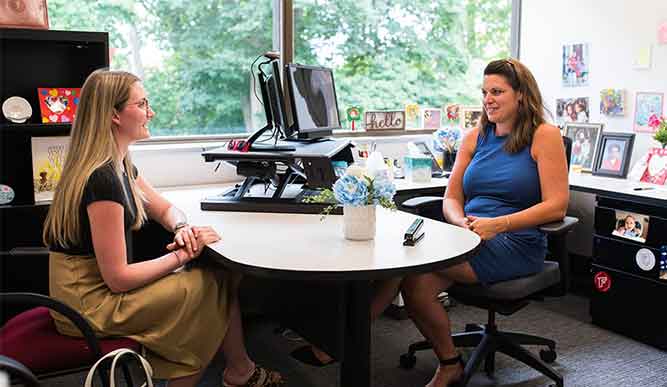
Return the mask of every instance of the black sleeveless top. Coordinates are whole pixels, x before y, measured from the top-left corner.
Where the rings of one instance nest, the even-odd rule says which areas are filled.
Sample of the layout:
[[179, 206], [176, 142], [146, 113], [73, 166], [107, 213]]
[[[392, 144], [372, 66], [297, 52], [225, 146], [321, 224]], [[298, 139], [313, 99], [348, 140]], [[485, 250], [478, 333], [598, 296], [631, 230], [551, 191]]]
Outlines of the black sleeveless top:
[[[121, 204], [124, 208], [124, 224], [127, 259], [128, 263], [132, 263], [132, 233], [131, 226], [135, 223], [137, 209], [129, 187], [129, 182], [128, 177], [124, 172], [121, 180], [118, 176], [112, 164], [110, 163], [97, 169], [93, 172], [88, 180], [84, 189], [79, 211], [81, 230], [81, 240], [79, 244], [73, 245], [66, 249], [61, 246], [56, 244], [49, 246], [50, 250], [71, 255], [86, 255], [95, 256], [92, 239], [90, 223], [87, 211], [87, 206], [96, 201], [113, 201]], [[137, 173], [137, 168], [133, 166], [135, 173]]]

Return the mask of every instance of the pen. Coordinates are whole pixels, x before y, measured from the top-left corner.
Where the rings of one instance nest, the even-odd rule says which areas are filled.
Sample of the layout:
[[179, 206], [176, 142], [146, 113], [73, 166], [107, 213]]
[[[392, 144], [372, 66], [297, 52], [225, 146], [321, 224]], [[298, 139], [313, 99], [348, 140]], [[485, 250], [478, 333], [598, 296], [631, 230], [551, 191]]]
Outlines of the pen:
[[651, 187], [635, 187], [637, 188], [634, 188], [632, 189], [636, 191], [651, 190], [655, 188]]

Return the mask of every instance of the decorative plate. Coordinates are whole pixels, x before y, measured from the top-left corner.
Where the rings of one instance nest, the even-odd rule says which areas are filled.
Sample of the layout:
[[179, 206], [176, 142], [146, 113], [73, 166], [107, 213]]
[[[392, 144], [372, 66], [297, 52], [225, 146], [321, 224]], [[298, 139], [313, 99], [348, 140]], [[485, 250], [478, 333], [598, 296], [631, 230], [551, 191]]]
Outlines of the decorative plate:
[[24, 123], [27, 119], [31, 117], [32, 113], [32, 109], [28, 101], [21, 97], [13, 96], [4, 101], [2, 105], [2, 112], [6, 119], [14, 123]]

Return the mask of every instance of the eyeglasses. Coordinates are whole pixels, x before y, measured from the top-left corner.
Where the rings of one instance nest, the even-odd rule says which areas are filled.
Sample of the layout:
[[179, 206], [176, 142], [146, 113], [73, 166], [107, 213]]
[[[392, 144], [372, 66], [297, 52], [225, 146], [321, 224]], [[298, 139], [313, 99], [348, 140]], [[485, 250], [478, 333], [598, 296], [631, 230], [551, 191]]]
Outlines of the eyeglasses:
[[137, 105], [140, 109], [145, 110], [151, 109], [149, 101], [147, 98], [142, 98], [141, 100], [137, 102], [125, 104], [128, 106], [131, 105]]

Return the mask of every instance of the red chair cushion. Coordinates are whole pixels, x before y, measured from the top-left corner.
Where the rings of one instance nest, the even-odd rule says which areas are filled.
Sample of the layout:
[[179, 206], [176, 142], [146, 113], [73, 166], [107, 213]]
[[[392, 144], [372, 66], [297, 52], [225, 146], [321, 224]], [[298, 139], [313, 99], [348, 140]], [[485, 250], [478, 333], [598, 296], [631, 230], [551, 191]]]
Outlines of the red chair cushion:
[[[92, 356], [85, 339], [62, 335], [57, 330], [47, 307], [37, 307], [17, 315], [7, 322], [0, 330], [0, 354], [10, 357], [22, 363], [34, 373], [39, 374], [73, 369], [91, 364]], [[139, 352], [141, 346], [134, 340], [126, 338], [105, 338], [98, 340], [103, 354], [107, 353], [119, 348], [129, 348]]]

